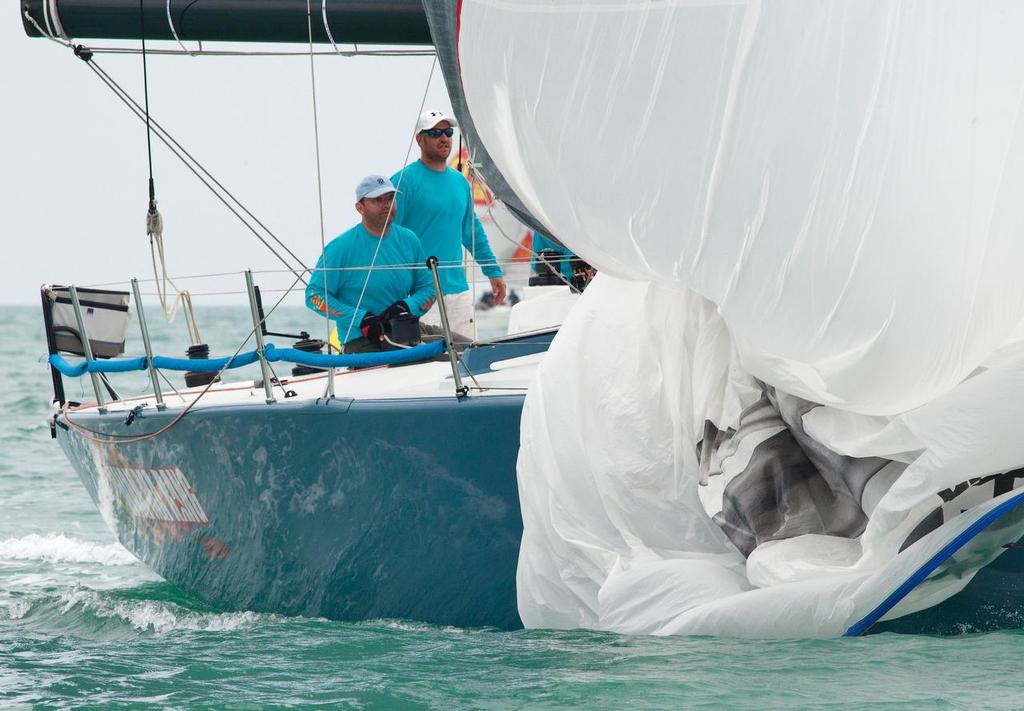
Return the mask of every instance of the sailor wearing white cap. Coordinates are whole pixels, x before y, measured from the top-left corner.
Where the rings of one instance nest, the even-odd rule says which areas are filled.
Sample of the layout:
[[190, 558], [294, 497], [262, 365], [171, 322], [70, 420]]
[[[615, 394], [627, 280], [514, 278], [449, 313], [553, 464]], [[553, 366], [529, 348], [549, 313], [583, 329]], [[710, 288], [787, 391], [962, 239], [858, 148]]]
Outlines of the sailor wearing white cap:
[[[469, 250], [490, 281], [495, 303], [502, 303], [506, 294], [506, 284], [485, 232], [475, 213], [470, 185], [463, 175], [447, 165], [457, 120], [445, 111], [425, 111], [417, 121], [415, 139], [421, 151], [420, 158], [392, 176], [392, 182], [401, 185], [402, 197], [398, 204], [396, 223], [410, 229], [419, 236], [426, 253], [438, 257], [440, 267], [439, 277], [451, 328], [455, 332], [472, 334], [473, 302], [463, 264], [463, 249]], [[423, 317], [423, 323], [440, 324], [436, 306]]]

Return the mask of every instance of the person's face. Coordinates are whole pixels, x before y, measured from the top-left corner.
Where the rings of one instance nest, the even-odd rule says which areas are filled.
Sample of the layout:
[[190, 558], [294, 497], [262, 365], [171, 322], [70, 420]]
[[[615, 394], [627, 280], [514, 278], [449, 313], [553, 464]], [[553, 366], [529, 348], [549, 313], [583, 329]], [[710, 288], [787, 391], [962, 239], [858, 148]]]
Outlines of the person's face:
[[356, 209], [362, 217], [365, 225], [377, 232], [382, 233], [391, 225], [395, 217], [395, 207], [394, 202], [396, 195], [395, 191], [376, 197], [367, 197], [356, 203]]
[[[451, 132], [451, 124], [447, 121], [442, 121], [426, 132], [421, 131], [415, 138], [421, 150], [423, 157], [431, 161], [446, 161], [451, 152], [452, 146], [452, 137], [446, 134]], [[436, 136], [428, 135], [430, 133], [440, 133]]]

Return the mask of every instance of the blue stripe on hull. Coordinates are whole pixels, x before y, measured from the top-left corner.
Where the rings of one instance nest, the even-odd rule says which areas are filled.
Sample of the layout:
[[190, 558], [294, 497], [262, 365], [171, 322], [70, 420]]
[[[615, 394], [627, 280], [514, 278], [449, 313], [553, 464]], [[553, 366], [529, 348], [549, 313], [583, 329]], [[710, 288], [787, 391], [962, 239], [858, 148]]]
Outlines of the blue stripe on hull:
[[936, 606], [892, 620], [878, 622], [870, 629], [870, 633], [888, 632], [914, 634], [948, 635], [1024, 628], [1024, 538], [1014, 544], [1010, 544], [1005, 552], [978, 572], [961, 592]]
[[[99, 508], [117, 517], [119, 540], [162, 576], [205, 601], [223, 607], [345, 619], [392, 617], [463, 626], [520, 627], [515, 598], [515, 571], [522, 529], [515, 472], [522, 395], [367, 401], [343, 400], [211, 408], [193, 412], [168, 432], [144, 443], [100, 447], [58, 427], [59, 440]], [[118, 415], [73, 415], [77, 424], [111, 433], [138, 434], [162, 427], [174, 413], [149, 413], [127, 429]]]
[[[971, 545], [977, 541], [984, 542], [983, 535], [991, 527], [990, 533], [998, 534], [1000, 519], [1020, 518], [1019, 506], [1024, 502], [1024, 493], [1020, 493], [1004, 501], [985, 513], [976, 521], [946, 544], [942, 549], [923, 564], [918, 569], [871, 612], [848, 629], [844, 636], [858, 636], [868, 631], [888, 612], [933, 574], [937, 573], [944, 564], [956, 562], [956, 556], [964, 550], [970, 551]], [[964, 574], [972, 573], [978, 568], [969, 566], [958, 566], [951, 574], [962, 579]], [[1003, 548], [997, 543], [993, 545], [989, 542], [991, 555], [999, 555]]]

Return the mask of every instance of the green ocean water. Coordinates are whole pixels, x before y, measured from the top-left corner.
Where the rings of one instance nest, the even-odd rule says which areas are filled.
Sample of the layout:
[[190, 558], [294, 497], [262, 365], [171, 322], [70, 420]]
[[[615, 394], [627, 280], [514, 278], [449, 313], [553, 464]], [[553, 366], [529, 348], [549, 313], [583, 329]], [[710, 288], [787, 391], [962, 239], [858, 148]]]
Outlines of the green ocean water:
[[[50, 385], [39, 309], [0, 307], [0, 445], [4, 454], [0, 461], [0, 707], [79, 708], [135, 707], [180, 708], [340, 707], [398, 709], [675, 708], [1024, 708], [1024, 632], [1004, 632], [940, 638], [883, 634], [859, 639], [763, 641], [698, 638], [629, 637], [593, 632], [518, 631], [440, 627], [409, 620], [376, 620], [358, 624], [211, 609], [158, 578], [115, 541], [47, 429]], [[248, 329], [244, 306], [200, 311], [200, 324], [216, 355], [233, 352]], [[183, 351], [184, 326], [159, 324], [151, 312], [156, 351], [172, 355]], [[291, 307], [274, 327], [320, 331], [313, 316]], [[146, 376], [131, 374], [114, 381], [126, 393], [143, 392]], [[67, 383], [71, 399], [88, 399], [88, 379]]]

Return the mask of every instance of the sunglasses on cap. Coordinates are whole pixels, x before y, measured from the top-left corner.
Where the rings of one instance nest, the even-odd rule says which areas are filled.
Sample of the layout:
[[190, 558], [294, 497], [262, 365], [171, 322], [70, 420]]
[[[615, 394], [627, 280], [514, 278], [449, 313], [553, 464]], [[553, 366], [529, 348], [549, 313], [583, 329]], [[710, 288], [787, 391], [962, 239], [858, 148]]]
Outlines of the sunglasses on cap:
[[434, 138], [438, 138], [443, 135], [450, 138], [454, 133], [454, 129], [451, 127], [443, 129], [435, 128], [421, 130], [419, 134]]

